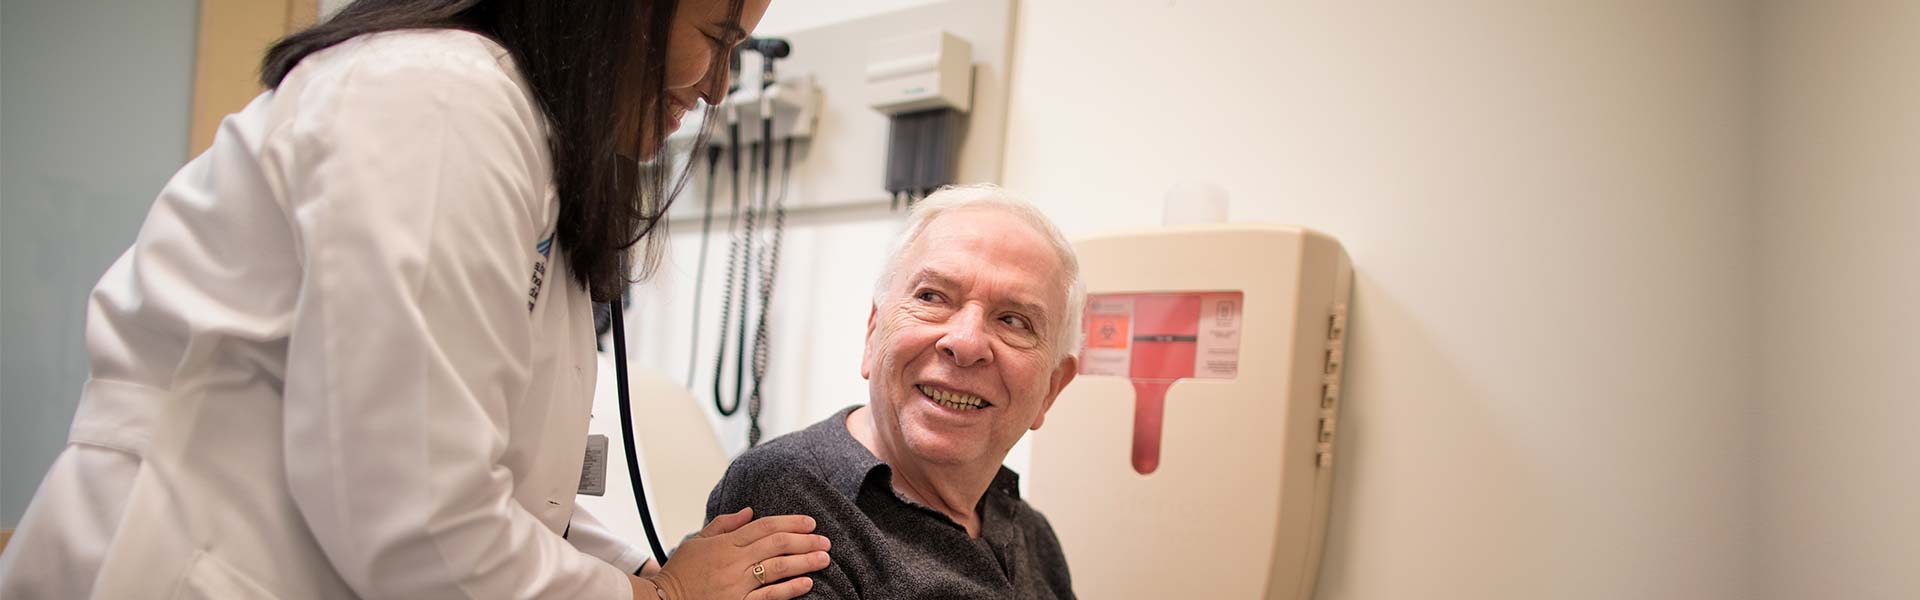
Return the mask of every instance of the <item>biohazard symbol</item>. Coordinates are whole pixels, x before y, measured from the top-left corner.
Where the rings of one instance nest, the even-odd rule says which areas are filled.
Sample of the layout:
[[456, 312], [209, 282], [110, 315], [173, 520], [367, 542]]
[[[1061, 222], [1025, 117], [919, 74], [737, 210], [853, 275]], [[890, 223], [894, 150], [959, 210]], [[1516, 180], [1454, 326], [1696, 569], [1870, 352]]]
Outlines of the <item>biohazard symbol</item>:
[[1087, 342], [1087, 346], [1093, 348], [1106, 348], [1123, 349], [1128, 347], [1129, 335], [1129, 315], [1121, 314], [1115, 315], [1089, 314], [1089, 327], [1093, 334]]

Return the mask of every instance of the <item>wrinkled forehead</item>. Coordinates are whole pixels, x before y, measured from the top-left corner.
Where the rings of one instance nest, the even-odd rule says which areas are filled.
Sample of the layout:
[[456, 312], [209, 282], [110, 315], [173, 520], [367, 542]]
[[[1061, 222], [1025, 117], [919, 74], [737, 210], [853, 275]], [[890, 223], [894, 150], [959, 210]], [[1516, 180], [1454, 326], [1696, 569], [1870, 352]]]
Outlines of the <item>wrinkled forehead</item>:
[[1066, 267], [1048, 235], [1020, 216], [989, 208], [962, 208], [934, 217], [902, 256], [895, 287], [910, 286], [930, 275], [960, 283], [990, 284], [997, 291], [1038, 307], [1047, 307], [1047, 314], [1060, 314], [1066, 299]]

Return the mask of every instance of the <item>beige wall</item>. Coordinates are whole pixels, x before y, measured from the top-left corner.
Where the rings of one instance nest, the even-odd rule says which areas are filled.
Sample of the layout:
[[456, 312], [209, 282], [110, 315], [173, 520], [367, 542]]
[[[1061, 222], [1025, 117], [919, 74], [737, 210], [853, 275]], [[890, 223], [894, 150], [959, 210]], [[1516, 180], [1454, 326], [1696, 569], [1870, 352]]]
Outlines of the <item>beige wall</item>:
[[194, 75], [194, 100], [192, 118], [190, 155], [198, 155], [210, 146], [219, 123], [225, 116], [237, 112], [262, 91], [259, 66], [265, 52], [277, 39], [314, 23], [319, 9], [318, 0], [201, 0]]
[[1763, 61], [1763, 191], [1760, 204], [1762, 284], [1757, 295], [1764, 353], [1759, 369], [1761, 453], [1761, 559], [1755, 569], [1761, 599], [1835, 598], [1889, 600], [1920, 598], [1920, 311], [1920, 67], [1920, 3], [1887, 1], [1769, 2], [1759, 37]]
[[1246, 0], [1081, 2], [1033, 0], [1021, 3], [1006, 174], [1074, 235], [1158, 223], [1162, 193], [1182, 178], [1218, 182], [1233, 196], [1233, 219], [1305, 224], [1334, 234], [1348, 247], [1358, 271], [1340, 466], [1319, 599], [1742, 599], [1752, 597], [1751, 393], [1753, 360], [1750, 10], [1740, 2], [1535, 2], [1361, 3]]

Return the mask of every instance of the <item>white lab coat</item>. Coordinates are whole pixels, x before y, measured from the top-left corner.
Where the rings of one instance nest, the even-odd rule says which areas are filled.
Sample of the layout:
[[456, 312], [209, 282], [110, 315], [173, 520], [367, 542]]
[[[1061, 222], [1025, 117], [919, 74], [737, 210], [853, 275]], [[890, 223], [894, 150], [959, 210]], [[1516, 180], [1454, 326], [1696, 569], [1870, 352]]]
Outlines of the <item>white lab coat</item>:
[[596, 373], [593, 324], [587, 292], [573, 282], [554, 234], [558, 214], [543, 116], [504, 49], [479, 35], [452, 31], [411, 31], [364, 36], [308, 57], [281, 85], [224, 121], [211, 149], [185, 166], [163, 189], [133, 245], [105, 274], [90, 297], [86, 337], [93, 364], [69, 438], [0, 561], [0, 598], [208, 598], [628, 598], [625, 574], [639, 567], [645, 552], [613, 538], [575, 506]]

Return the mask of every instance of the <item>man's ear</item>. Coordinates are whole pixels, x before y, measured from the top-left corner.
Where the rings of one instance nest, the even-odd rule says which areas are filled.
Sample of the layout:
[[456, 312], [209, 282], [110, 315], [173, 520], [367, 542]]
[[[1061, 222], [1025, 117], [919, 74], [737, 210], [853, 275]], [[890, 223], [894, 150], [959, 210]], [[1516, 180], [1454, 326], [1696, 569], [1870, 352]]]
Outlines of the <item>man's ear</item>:
[[1059, 395], [1064, 389], [1077, 375], [1077, 357], [1069, 355], [1061, 360], [1051, 376], [1049, 392], [1043, 402], [1042, 410], [1037, 415], [1030, 429], [1035, 430], [1041, 429], [1047, 413]]
[[867, 323], [866, 337], [863, 347], [863, 354], [861, 368], [861, 375], [864, 380], [871, 378], [875, 328], [877, 313], [877, 305], [871, 305], [869, 317]]

